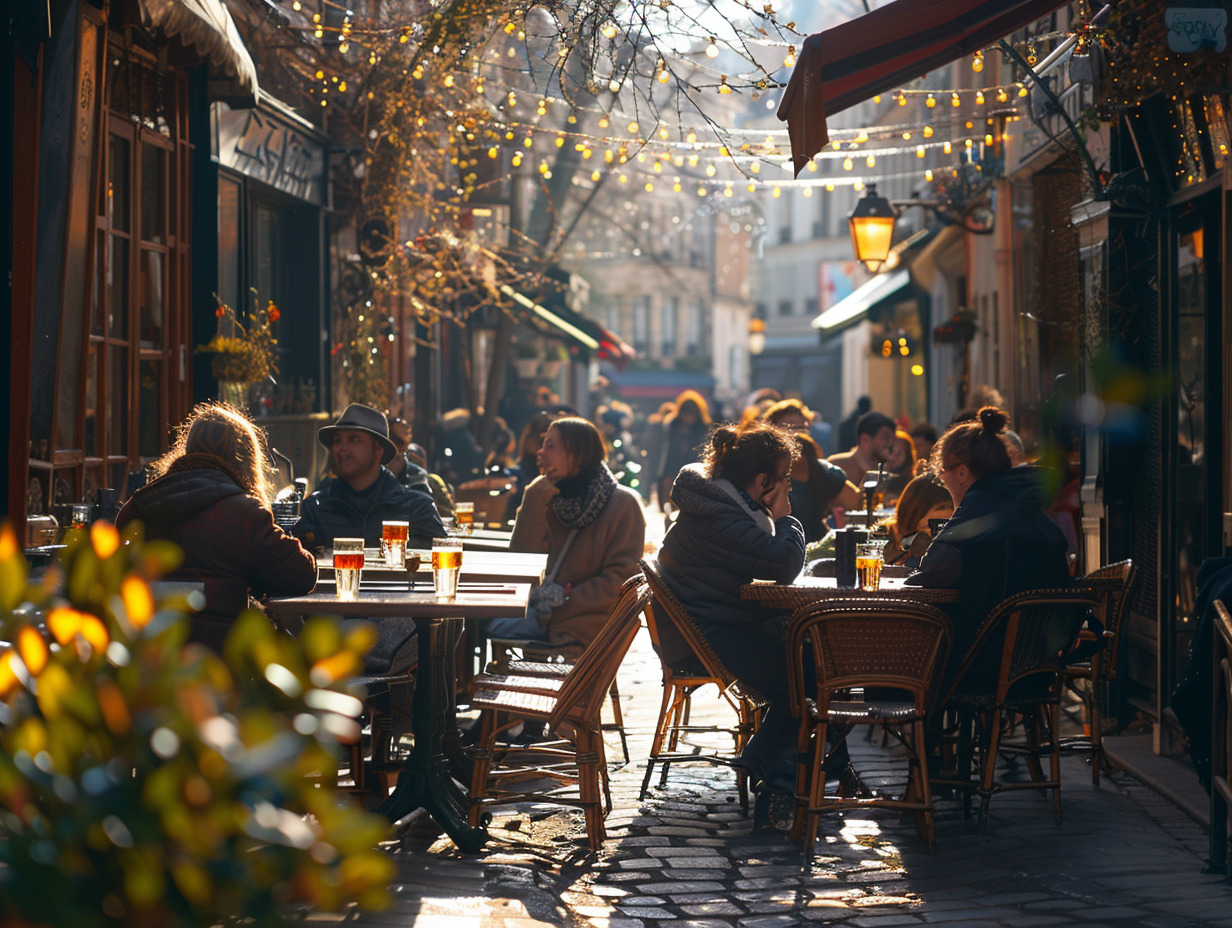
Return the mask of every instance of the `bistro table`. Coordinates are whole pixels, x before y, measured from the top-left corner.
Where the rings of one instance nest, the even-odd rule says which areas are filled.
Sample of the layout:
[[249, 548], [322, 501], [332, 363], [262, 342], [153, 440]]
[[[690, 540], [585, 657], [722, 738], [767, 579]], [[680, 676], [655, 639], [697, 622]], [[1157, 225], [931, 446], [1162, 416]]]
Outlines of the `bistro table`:
[[420, 807], [427, 810], [462, 852], [476, 853], [487, 839], [486, 829], [468, 824], [468, 801], [450, 774], [455, 764], [464, 763], [456, 724], [454, 649], [463, 619], [486, 619], [524, 614], [530, 591], [530, 583], [461, 583], [455, 600], [440, 600], [431, 589], [430, 582], [420, 591], [360, 590], [356, 601], [340, 602], [329, 587], [302, 596], [270, 599], [265, 611], [272, 616], [324, 614], [353, 618], [411, 618], [416, 624], [419, 670], [412, 703], [413, 750], [392, 792], [377, 810], [395, 823]]
[[955, 603], [961, 599], [960, 591], [952, 589], [939, 589], [905, 585], [905, 578], [887, 577], [883, 574], [878, 591], [866, 591], [859, 588], [839, 588], [834, 577], [821, 577], [803, 576], [788, 584], [759, 581], [741, 585], [741, 598], [759, 601], [767, 605], [794, 611], [810, 604], [832, 599], [853, 598], [899, 597], [929, 604]]

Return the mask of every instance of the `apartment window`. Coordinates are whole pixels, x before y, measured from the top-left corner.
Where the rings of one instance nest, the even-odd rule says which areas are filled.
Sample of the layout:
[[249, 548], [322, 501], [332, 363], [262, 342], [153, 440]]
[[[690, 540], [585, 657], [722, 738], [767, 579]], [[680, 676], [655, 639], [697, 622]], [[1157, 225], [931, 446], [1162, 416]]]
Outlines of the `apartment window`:
[[686, 337], [687, 345], [687, 353], [691, 355], [697, 353], [701, 350], [703, 337], [703, 322], [706, 305], [699, 300], [694, 303], [693, 312], [688, 316]]
[[677, 329], [678, 297], [669, 297], [664, 299], [661, 323], [661, 353], [663, 357], [675, 357], [677, 350], [677, 342], [678, 338]]
[[805, 300], [805, 314], [807, 318], [811, 320], [816, 318], [820, 313], [819, 298], [812, 297]]
[[791, 316], [793, 312], [793, 306], [791, 300], [780, 300], [777, 304], [777, 315], [781, 317]]
[[640, 296], [633, 299], [632, 323], [633, 347], [640, 354], [648, 353], [650, 339], [649, 334], [650, 300], [648, 296]]

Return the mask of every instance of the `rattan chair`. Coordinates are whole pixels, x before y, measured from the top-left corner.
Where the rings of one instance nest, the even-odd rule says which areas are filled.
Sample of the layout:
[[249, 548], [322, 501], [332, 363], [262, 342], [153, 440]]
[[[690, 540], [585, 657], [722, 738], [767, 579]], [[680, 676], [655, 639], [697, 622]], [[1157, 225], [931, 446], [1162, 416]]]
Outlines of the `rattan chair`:
[[[953, 756], [954, 768], [932, 778], [934, 785], [954, 787], [980, 797], [979, 823], [986, 824], [992, 794], [1005, 790], [1026, 789], [1051, 790], [1055, 820], [1061, 822], [1059, 743], [1060, 701], [1056, 678], [1061, 669], [1061, 657], [1072, 650], [1088, 611], [1098, 602], [1095, 593], [1078, 589], [1038, 589], [1010, 596], [995, 607], [983, 621], [975, 639], [939, 704], [957, 720], [957, 746]], [[997, 760], [1001, 754], [1024, 757], [1030, 769], [1030, 780], [997, 779]], [[974, 682], [985, 678], [990, 662], [997, 664], [996, 683], [990, 687]], [[1039, 759], [1049, 756], [1050, 774], [1045, 779]], [[1009, 737], [1022, 724], [1024, 738]]]
[[1213, 636], [1213, 673], [1214, 689], [1212, 727], [1210, 844], [1208, 872], [1227, 874], [1229, 818], [1232, 813], [1232, 683], [1232, 615], [1222, 601], [1214, 600], [1215, 618]]
[[[692, 620], [684, 606], [664, 581], [655, 564], [642, 559], [640, 566], [653, 598], [646, 615], [652, 642], [661, 660], [663, 676], [663, 696], [639, 797], [645, 799], [656, 766], [660, 767], [659, 786], [665, 788], [670, 764], [703, 762], [730, 766], [755, 732], [765, 705], [764, 697], [739, 682], [723, 663]], [[691, 720], [692, 699], [697, 690], [712, 683], [720, 697], [733, 711], [736, 723], [733, 728], [714, 725], [692, 725]], [[682, 751], [682, 742], [687, 744], [692, 736], [705, 734], [731, 736], [734, 750], [729, 754], [695, 748]], [[741, 808], [748, 812], [748, 790], [747, 771], [734, 766]]]
[[[793, 713], [800, 718], [794, 837], [802, 837], [806, 863], [811, 861], [821, 813], [873, 805], [914, 811], [921, 838], [931, 851], [935, 846], [932, 805], [926, 758], [925, 722], [936, 681], [948, 655], [951, 627], [948, 617], [935, 606], [889, 597], [882, 599], [838, 599], [813, 604], [795, 612], [788, 630], [788, 679]], [[825, 760], [854, 726], [880, 726], [906, 748], [910, 775], [902, 797], [826, 795]], [[816, 697], [810, 697], [804, 681], [815, 673]], [[862, 688], [867, 699], [853, 699], [851, 690]], [[832, 745], [827, 740], [832, 728], [840, 735]]]
[[[1103, 647], [1088, 659], [1075, 663], [1066, 663], [1058, 679], [1059, 684], [1078, 698], [1083, 705], [1085, 733], [1081, 738], [1062, 739], [1062, 749], [1089, 749], [1093, 785], [1100, 786], [1101, 770], [1107, 763], [1102, 741], [1103, 711], [1109, 702], [1109, 686], [1116, 676], [1118, 668], [1118, 649], [1121, 638], [1121, 626], [1136, 572], [1132, 560], [1124, 560], [1098, 569], [1079, 579], [1077, 586], [1094, 591], [1100, 598], [1093, 612], [1103, 625]], [[1087, 632], [1080, 634], [1080, 647]]]
[[[481, 711], [470, 789], [470, 824], [479, 826], [489, 806], [522, 802], [555, 803], [583, 809], [590, 847], [597, 851], [605, 839], [604, 816], [611, 808], [600, 716], [602, 704], [637, 631], [649, 596], [644, 583], [627, 584], [604, 628], [563, 678], [481, 674], [471, 681], [471, 705]], [[554, 743], [533, 745], [523, 749], [495, 745], [499, 733], [520, 721], [541, 721], [562, 739]], [[543, 790], [535, 786], [545, 781], [556, 785]]]
[[[562, 677], [570, 671], [584, 649], [580, 644], [553, 645], [547, 642], [531, 639], [489, 639], [493, 659], [487, 668], [488, 672], [515, 676]], [[615, 732], [620, 739], [623, 761], [627, 766], [630, 757], [617, 679], [613, 678], [609, 691], [612, 719], [601, 724], [603, 732]], [[622, 596], [632, 587], [642, 582], [640, 575], [634, 575], [622, 584], [621, 592]], [[515, 658], [515, 651], [521, 657]]]

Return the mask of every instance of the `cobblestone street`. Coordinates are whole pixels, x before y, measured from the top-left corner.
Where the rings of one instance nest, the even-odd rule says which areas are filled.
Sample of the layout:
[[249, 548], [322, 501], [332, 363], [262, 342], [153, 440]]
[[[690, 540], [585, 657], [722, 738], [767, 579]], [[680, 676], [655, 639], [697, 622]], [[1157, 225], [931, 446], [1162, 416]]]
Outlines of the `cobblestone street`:
[[[848, 926], [940, 924], [964, 926], [1149, 926], [1232, 925], [1232, 895], [1219, 878], [1202, 874], [1207, 838], [1201, 827], [1156, 793], [1119, 771], [1093, 789], [1084, 759], [1068, 755], [1063, 762], [1064, 823], [1055, 825], [1049, 801], [1031, 790], [996, 795], [985, 831], [963, 816], [959, 801], [942, 801], [937, 806], [937, 853], [929, 856], [917, 837], [913, 820], [887, 809], [824, 818], [811, 873], [803, 873], [801, 848], [779, 833], [751, 835], [751, 819], [741, 813], [730, 771], [706, 765], [673, 767], [667, 787], [638, 802], [644, 759], [660, 696], [660, 666], [643, 632], [626, 660], [620, 678], [634, 762], [611, 775], [614, 809], [607, 822], [609, 837], [601, 854], [588, 854], [579, 813], [547, 806], [498, 809], [486, 850], [476, 857], [461, 856], [447, 839], [427, 836], [417, 822], [403, 837], [396, 857], [401, 873], [392, 910], [363, 915], [355, 923], [370, 926], [416, 925], [420, 928], [516, 928], [543, 923], [600, 928], [674, 926], [681, 928], [770, 928], [815, 922]], [[853, 745], [854, 761], [870, 787], [894, 789], [901, 786], [901, 765], [890, 750], [861, 741]], [[696, 707], [703, 714], [718, 702], [701, 693]], [[313, 915], [313, 923], [337, 921], [333, 916]]]

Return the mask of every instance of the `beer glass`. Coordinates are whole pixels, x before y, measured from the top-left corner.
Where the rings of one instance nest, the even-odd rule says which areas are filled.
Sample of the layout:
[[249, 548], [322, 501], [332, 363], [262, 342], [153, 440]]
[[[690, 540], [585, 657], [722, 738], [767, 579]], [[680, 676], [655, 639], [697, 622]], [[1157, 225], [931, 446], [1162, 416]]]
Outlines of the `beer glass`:
[[875, 591], [879, 589], [880, 578], [883, 562], [884, 541], [869, 541], [858, 545], [856, 560], [857, 582], [860, 589], [867, 591]]
[[408, 537], [409, 537], [409, 523], [405, 521], [384, 521], [382, 525], [381, 544], [383, 559], [387, 567], [400, 570], [405, 568]]
[[361, 574], [364, 563], [364, 540], [360, 538], [334, 538], [333, 543], [333, 564], [335, 576], [336, 596], [339, 601], [355, 601], [359, 590]]
[[452, 600], [456, 596], [463, 552], [461, 541], [455, 538], [438, 538], [433, 540], [432, 557], [433, 576], [435, 593], [439, 599]]
[[474, 502], [456, 502], [454, 515], [457, 531], [461, 534], [469, 534], [472, 530], [474, 518]]

